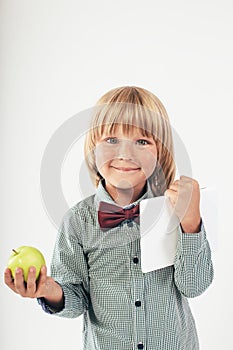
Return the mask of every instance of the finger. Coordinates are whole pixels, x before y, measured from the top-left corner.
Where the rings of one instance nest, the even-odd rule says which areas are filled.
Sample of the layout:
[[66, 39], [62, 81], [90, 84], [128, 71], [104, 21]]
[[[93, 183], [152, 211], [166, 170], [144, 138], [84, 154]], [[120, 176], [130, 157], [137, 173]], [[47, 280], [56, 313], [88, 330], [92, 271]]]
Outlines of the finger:
[[39, 294], [46, 284], [47, 278], [47, 268], [45, 265], [41, 267], [40, 273], [37, 285], [37, 291]]
[[189, 181], [189, 182], [193, 180], [193, 178], [183, 175], [181, 175], [180, 178], [182, 181]]
[[170, 189], [177, 192], [179, 189], [179, 184], [175, 183], [174, 183], [170, 185], [169, 188]]
[[174, 181], [171, 185], [171, 186], [174, 185], [181, 187], [185, 185], [187, 182], [186, 180], [182, 180], [181, 179]]
[[199, 187], [199, 183], [197, 182], [198, 181], [190, 177], [184, 176], [180, 176], [180, 180], [182, 184], [186, 185], [187, 184], [191, 185], [192, 187], [194, 186]]
[[22, 296], [25, 296], [26, 292], [25, 284], [24, 281], [23, 270], [20, 268], [16, 268], [15, 273], [15, 277], [14, 281], [16, 292]]
[[33, 266], [32, 265], [29, 269], [28, 273], [27, 284], [27, 296], [30, 297], [34, 297], [36, 290], [36, 268]]
[[177, 201], [178, 196], [178, 192], [175, 191], [171, 189], [167, 189], [164, 194], [167, 198], [168, 197], [172, 204], [175, 205]]
[[38, 283], [45, 283], [45, 282], [47, 278], [47, 267], [44, 265], [41, 267], [40, 274], [39, 278]]
[[197, 193], [195, 192], [200, 191], [198, 182], [195, 180], [191, 180], [193, 181], [184, 181], [182, 185], [180, 187], [181, 193], [185, 193], [191, 196], [193, 192], [194, 193]]
[[178, 180], [175, 180], [172, 184], [178, 185], [180, 183], [180, 179], [176, 179]]
[[178, 195], [177, 191], [172, 189], [169, 187], [170, 188], [166, 190], [164, 194], [165, 196], [170, 197], [177, 197]]
[[7, 268], [4, 273], [4, 281], [7, 286], [15, 292], [16, 292], [13, 278], [12, 277], [11, 270], [8, 268]]

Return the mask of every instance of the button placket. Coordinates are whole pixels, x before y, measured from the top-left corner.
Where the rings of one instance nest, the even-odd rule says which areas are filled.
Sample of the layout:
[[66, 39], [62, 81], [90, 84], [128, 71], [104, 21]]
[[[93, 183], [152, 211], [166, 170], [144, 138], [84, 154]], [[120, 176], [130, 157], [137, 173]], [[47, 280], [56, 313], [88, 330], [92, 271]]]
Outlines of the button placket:
[[132, 304], [133, 309], [132, 312], [133, 317], [134, 335], [134, 343], [135, 349], [138, 349], [138, 344], [141, 349], [145, 349], [146, 326], [145, 317], [145, 310], [143, 301], [144, 293], [144, 276], [141, 270], [140, 265], [140, 241], [141, 240], [137, 239], [132, 242], [131, 268], [132, 286], [132, 299], [133, 297]]

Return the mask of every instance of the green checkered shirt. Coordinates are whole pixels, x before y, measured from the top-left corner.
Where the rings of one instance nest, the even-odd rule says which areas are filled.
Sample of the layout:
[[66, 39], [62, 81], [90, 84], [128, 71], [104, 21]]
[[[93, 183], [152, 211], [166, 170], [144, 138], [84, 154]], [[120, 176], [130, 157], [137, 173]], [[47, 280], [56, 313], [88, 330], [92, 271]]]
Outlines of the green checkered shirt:
[[[211, 283], [213, 278], [213, 269], [209, 244], [206, 238], [203, 222], [201, 232], [192, 234], [179, 232], [176, 257], [174, 265], [147, 273], [141, 272], [140, 237], [140, 226], [135, 222], [125, 222], [119, 226], [103, 232], [99, 226], [97, 213], [99, 200], [114, 203], [100, 182], [96, 194], [83, 200], [71, 208], [64, 217], [58, 234], [51, 265], [51, 275], [61, 286], [64, 292], [65, 302], [64, 309], [58, 313], [52, 310], [42, 301], [43, 308], [49, 312], [62, 317], [74, 318], [83, 314], [83, 338], [84, 350], [196, 350], [200, 348], [194, 319], [191, 312], [187, 298], [195, 297], [203, 293]], [[135, 204], [146, 198], [154, 197], [148, 184], [148, 190]]]

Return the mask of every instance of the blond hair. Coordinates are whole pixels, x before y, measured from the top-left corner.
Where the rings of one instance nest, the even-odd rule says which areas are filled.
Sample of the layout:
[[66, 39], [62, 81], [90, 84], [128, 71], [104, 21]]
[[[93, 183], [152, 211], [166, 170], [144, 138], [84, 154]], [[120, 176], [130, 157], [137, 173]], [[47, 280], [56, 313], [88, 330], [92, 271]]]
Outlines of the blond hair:
[[99, 181], [103, 178], [96, 167], [94, 151], [96, 144], [104, 133], [114, 133], [117, 126], [121, 125], [125, 133], [129, 134], [134, 126], [141, 129], [144, 136], [153, 136], [157, 147], [157, 162], [155, 170], [148, 180], [151, 186], [153, 192], [156, 196], [163, 195], [165, 191], [173, 181], [175, 176], [175, 172], [174, 151], [171, 128], [166, 110], [160, 100], [151, 92], [139, 87], [131, 86], [126, 86], [113, 89], [102, 96], [97, 102], [94, 111], [92, 120], [89, 131], [86, 135], [84, 148], [85, 158], [90, 175], [94, 184], [97, 188]]

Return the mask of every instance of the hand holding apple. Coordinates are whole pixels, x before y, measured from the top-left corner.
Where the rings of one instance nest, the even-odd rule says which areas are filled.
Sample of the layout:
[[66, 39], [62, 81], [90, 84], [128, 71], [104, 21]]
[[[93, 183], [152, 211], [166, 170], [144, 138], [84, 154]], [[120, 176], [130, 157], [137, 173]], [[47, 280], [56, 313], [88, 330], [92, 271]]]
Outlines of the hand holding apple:
[[[13, 263], [10, 258], [8, 264], [9, 267], [5, 269], [4, 280], [6, 285], [14, 292], [24, 297], [33, 298], [45, 298], [48, 304], [54, 308], [58, 310], [62, 309], [64, 301], [63, 291], [60, 285], [52, 278], [47, 275], [47, 269], [44, 263], [44, 259], [42, 254], [36, 254], [36, 260], [33, 261], [29, 259], [30, 253], [33, 251], [29, 250], [29, 255], [25, 254], [28, 258], [27, 261], [26, 257], [23, 264], [18, 265], [19, 261]], [[25, 253], [25, 250], [21, 250], [20, 247], [16, 251], [20, 251]], [[23, 253], [22, 259], [26, 256]], [[26, 279], [27, 283], [24, 283]], [[36, 252], [33, 250], [34, 254]], [[24, 273], [26, 270], [26, 274]]]
[[45, 260], [43, 254], [36, 248], [29, 246], [22, 246], [20, 247], [12, 250], [12, 253], [9, 258], [7, 266], [11, 271], [13, 278], [15, 278], [15, 272], [16, 268], [22, 268], [24, 273], [24, 281], [27, 282], [29, 268], [33, 265], [36, 269], [36, 279], [38, 279], [40, 272], [41, 267], [45, 264]]

